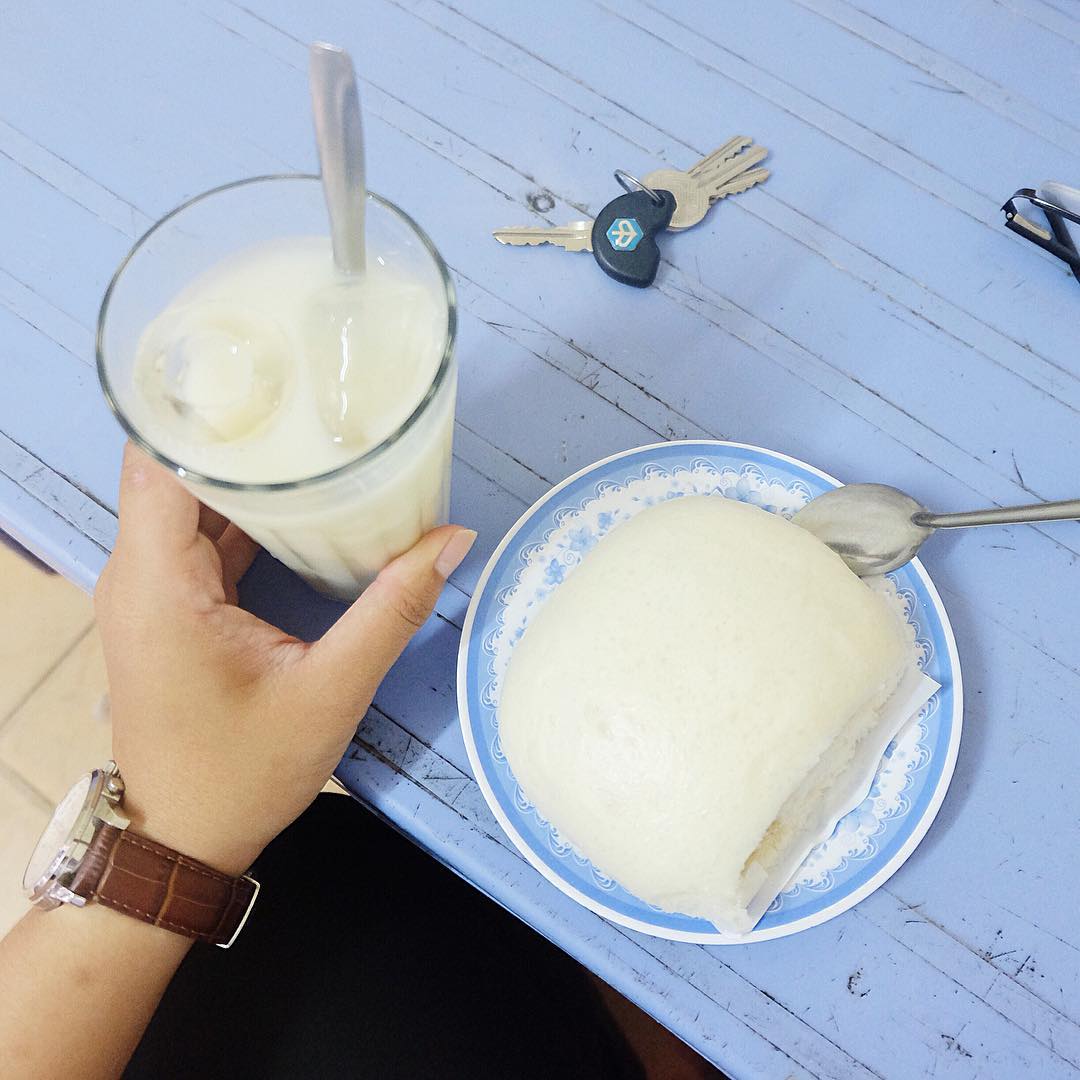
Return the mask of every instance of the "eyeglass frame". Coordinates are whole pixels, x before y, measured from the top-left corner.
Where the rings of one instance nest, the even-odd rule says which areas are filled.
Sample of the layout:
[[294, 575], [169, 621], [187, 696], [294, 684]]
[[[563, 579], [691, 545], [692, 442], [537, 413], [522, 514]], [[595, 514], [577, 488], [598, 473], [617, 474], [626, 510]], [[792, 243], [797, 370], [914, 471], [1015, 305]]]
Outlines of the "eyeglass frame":
[[[1080, 215], [1039, 197], [1035, 189], [1023, 188], [1014, 193], [1001, 208], [1006, 214], [1006, 227], [1039, 246], [1063, 261], [1070, 267], [1074, 276], [1080, 283], [1080, 253], [1061, 219], [1066, 219], [1080, 225]], [[1043, 210], [1050, 225], [1050, 230], [1045, 229], [1021, 215], [1014, 204], [1017, 199], [1024, 199]]]

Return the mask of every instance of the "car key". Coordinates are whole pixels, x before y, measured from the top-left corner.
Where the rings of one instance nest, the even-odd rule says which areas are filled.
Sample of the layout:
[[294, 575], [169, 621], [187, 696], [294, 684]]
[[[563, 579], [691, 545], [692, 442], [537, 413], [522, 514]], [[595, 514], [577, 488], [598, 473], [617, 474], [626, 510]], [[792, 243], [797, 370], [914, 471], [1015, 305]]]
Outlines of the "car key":
[[592, 235], [593, 219], [570, 222], [564, 226], [525, 226], [511, 227], [495, 230], [492, 235], [499, 243], [515, 246], [532, 246], [549, 243], [563, 248], [569, 251], [592, 251]]
[[685, 171], [670, 169], [653, 170], [643, 183], [622, 170], [615, 170], [615, 177], [627, 193], [606, 205], [594, 220], [582, 219], [563, 226], [522, 226], [496, 230], [493, 235], [500, 243], [518, 246], [532, 246], [550, 243], [571, 251], [591, 251], [603, 271], [621, 283], [644, 288], [654, 281], [661, 255], [655, 237], [662, 230], [680, 231], [701, 221], [715, 202], [761, 182], [771, 174], [767, 168], [751, 168], [766, 157], [769, 150], [755, 145], [750, 137], [736, 136]]
[[654, 236], [665, 229], [676, 207], [674, 196], [668, 191], [653, 191], [619, 169], [615, 176], [629, 192], [609, 202], [592, 221], [584, 220], [553, 227], [524, 226], [496, 230], [492, 235], [501, 243], [517, 246], [529, 246], [550, 243], [571, 251], [591, 251], [603, 271], [619, 282], [637, 287], [647, 287], [655, 278], [661, 256]]
[[669, 168], [654, 170], [645, 176], [644, 183], [654, 188], [666, 188], [674, 193], [678, 207], [668, 228], [676, 231], [687, 228], [700, 222], [714, 203], [728, 195], [738, 193], [768, 178], [770, 170], [751, 168], [768, 155], [767, 148], [752, 145], [751, 138], [737, 136], [684, 172]]

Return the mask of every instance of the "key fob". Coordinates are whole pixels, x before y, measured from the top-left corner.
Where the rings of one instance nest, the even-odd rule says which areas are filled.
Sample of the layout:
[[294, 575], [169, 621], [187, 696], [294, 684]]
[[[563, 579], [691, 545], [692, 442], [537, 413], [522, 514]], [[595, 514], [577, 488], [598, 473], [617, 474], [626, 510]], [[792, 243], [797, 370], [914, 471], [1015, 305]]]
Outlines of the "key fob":
[[636, 191], [619, 196], [607, 204], [596, 217], [592, 229], [592, 251], [596, 261], [606, 274], [624, 284], [642, 288], [651, 285], [655, 278], [660, 260], [660, 252], [655, 236], [668, 226], [676, 208], [675, 196], [665, 189], [655, 191], [662, 201], [658, 204], [647, 191]]

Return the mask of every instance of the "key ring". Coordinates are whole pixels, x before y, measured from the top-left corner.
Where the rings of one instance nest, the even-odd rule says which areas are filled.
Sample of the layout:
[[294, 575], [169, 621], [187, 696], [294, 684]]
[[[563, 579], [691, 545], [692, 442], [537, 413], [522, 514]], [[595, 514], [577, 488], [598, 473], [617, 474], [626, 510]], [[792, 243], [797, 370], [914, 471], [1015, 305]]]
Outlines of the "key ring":
[[656, 206], [662, 205], [664, 200], [655, 190], [649, 187], [632, 175], [621, 169], [616, 169], [613, 175], [621, 187], [629, 194], [635, 191], [641, 191], [647, 194]]

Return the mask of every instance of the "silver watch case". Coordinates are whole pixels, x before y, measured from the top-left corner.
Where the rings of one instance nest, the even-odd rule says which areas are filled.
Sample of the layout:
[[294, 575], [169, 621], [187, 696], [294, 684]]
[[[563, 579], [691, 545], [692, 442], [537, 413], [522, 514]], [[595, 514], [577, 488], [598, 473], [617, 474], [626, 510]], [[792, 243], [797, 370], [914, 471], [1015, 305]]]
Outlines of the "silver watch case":
[[87, 900], [71, 891], [71, 883], [99, 826], [103, 823], [125, 830], [131, 822], [119, 810], [124, 792], [124, 783], [115, 762], [109, 761], [103, 768], [94, 770], [75, 784], [58, 806], [31, 856], [23, 880], [23, 887], [28, 899], [42, 910], [50, 910], [64, 903], [83, 906]]

